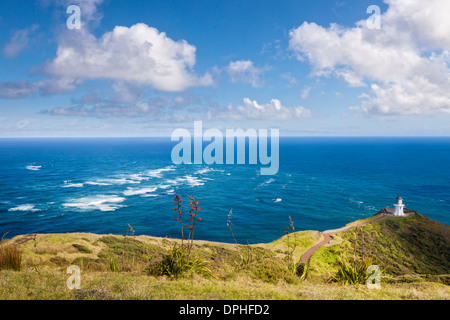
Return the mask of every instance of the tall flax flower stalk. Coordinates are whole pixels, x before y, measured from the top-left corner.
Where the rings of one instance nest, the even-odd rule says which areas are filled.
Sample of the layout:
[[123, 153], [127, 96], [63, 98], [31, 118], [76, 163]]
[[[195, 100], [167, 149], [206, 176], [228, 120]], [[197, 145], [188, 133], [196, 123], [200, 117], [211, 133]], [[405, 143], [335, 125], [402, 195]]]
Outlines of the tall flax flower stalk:
[[179, 216], [174, 218], [176, 219], [174, 220], [179, 221], [181, 230], [181, 234], [182, 246], [183, 248], [184, 234], [184, 228], [188, 225], [183, 225], [182, 220], [182, 212], [181, 214], [182, 201], [181, 197], [178, 195], [177, 194], [174, 198], [174, 205], [176, 205], [176, 207], [172, 209], [175, 211], [177, 211], [178, 215]]
[[174, 198], [174, 203], [176, 207], [172, 209], [177, 212], [178, 216], [174, 219], [180, 223], [181, 234], [182, 244], [181, 246], [183, 250], [185, 248], [184, 243], [185, 238], [184, 235], [184, 228], [188, 228], [189, 232], [188, 233], [186, 249], [187, 250], [186, 261], [188, 261], [190, 256], [193, 244], [195, 227], [197, 222], [202, 220], [201, 218], [196, 216], [201, 209], [202, 208], [198, 206], [200, 201], [195, 200], [192, 196], [188, 195], [190, 208], [189, 213], [189, 225], [185, 223], [183, 225], [181, 208], [182, 206], [182, 198], [177, 194]]

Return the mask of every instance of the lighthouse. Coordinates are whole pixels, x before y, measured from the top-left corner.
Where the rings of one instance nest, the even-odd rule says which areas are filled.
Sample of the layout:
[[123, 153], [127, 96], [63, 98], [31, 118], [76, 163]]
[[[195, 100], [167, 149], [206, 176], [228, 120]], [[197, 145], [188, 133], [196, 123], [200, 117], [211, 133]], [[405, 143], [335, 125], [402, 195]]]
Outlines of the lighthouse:
[[399, 194], [398, 197], [395, 199], [399, 201], [398, 202], [397, 204], [394, 204], [395, 208], [393, 216], [405, 216], [404, 212], [403, 211], [404, 206], [402, 197]]

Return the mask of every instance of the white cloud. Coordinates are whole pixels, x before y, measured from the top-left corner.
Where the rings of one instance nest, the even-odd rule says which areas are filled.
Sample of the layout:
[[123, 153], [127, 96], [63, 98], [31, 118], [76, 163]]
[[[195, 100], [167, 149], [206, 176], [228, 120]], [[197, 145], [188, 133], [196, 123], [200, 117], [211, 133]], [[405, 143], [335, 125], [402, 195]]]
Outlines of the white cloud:
[[305, 88], [301, 90], [300, 94], [300, 98], [303, 99], [307, 99], [309, 96], [309, 92], [310, 94], [311, 87], [305, 87]]
[[17, 99], [24, 98], [31, 95], [36, 94], [40, 90], [42, 83], [32, 83], [26, 80], [20, 80], [13, 82], [0, 82], [0, 98], [13, 99]]
[[12, 35], [8, 43], [4, 46], [3, 51], [4, 55], [9, 58], [13, 58], [19, 55], [19, 53], [26, 49], [29, 45], [30, 39], [36, 29], [38, 29], [38, 25], [35, 24], [28, 28], [23, 29], [15, 31]]
[[43, 114], [48, 114], [58, 116], [92, 117], [102, 118], [107, 117], [137, 117], [157, 115], [159, 112], [158, 108], [148, 103], [148, 102], [139, 101], [133, 104], [124, 105], [120, 104], [104, 102], [105, 103], [97, 103], [92, 106], [79, 105], [70, 107], [56, 107], [50, 110], [44, 110], [40, 112]]
[[0, 98], [11, 99], [16, 99], [25, 98], [39, 93], [45, 95], [50, 95], [63, 93], [68, 92], [74, 90], [76, 86], [82, 83], [83, 81], [66, 78], [53, 78], [49, 79], [46, 79], [34, 82], [31, 82], [27, 80], [21, 80], [9, 82], [0, 82]]
[[229, 63], [225, 70], [229, 75], [232, 82], [239, 82], [251, 84], [253, 87], [257, 88], [263, 86], [263, 82], [261, 78], [267, 68], [261, 68], [254, 66], [253, 61], [249, 60], [236, 60], [238, 61], [233, 61]]
[[158, 90], [165, 91], [181, 91], [194, 86], [207, 86], [212, 84], [213, 80], [209, 73], [199, 77], [194, 74], [192, 70], [196, 62], [196, 48], [184, 40], [176, 41], [172, 40], [164, 33], [142, 23], [129, 27], [116, 26], [111, 32], [106, 33], [98, 39], [91, 34], [82, 31], [78, 34], [67, 37], [62, 37], [58, 47], [56, 58], [47, 64], [44, 68], [47, 73], [55, 77], [62, 77], [76, 79], [110, 79], [125, 82], [136, 85], [148, 85]]
[[367, 114], [386, 115], [410, 115], [448, 113], [450, 108], [450, 71], [449, 67], [450, 57], [450, 22], [445, 13], [450, 11], [450, 2], [443, 0], [434, 0], [424, 3], [418, 0], [385, 0], [389, 7], [381, 18], [381, 30], [368, 30], [365, 20], [357, 22], [355, 27], [347, 29], [332, 23], [327, 29], [314, 23], [305, 22], [297, 28], [291, 30], [289, 47], [301, 61], [309, 61], [314, 75], [327, 77], [332, 76], [343, 79], [349, 86], [358, 87], [369, 85], [369, 91], [366, 96], [367, 100], [363, 101], [358, 109]]
[[312, 116], [312, 111], [302, 106], [292, 107], [284, 107], [279, 99], [271, 99], [270, 102], [263, 104], [259, 104], [256, 100], [252, 100], [248, 98], [244, 98], [243, 103], [235, 107], [229, 104], [225, 110], [218, 111], [213, 114], [210, 114], [210, 117], [215, 120], [219, 119], [224, 120], [256, 120], [283, 121], [296, 120], [308, 118]]

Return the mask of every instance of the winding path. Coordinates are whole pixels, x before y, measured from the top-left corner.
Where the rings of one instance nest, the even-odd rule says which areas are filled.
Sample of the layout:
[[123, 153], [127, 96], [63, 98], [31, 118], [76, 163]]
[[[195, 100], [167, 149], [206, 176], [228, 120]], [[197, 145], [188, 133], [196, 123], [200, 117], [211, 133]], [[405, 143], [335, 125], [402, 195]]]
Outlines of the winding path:
[[316, 251], [323, 246], [330, 242], [332, 239], [330, 235], [335, 234], [354, 228], [362, 226], [375, 221], [380, 220], [388, 216], [389, 215], [383, 214], [379, 215], [381, 216], [376, 216], [375, 218], [368, 220], [356, 225], [348, 226], [343, 227], [338, 229], [328, 230], [321, 232], [322, 236], [323, 234], [324, 239], [320, 242], [307, 249], [302, 255], [299, 262], [302, 263], [306, 263], [308, 260], [313, 254]]

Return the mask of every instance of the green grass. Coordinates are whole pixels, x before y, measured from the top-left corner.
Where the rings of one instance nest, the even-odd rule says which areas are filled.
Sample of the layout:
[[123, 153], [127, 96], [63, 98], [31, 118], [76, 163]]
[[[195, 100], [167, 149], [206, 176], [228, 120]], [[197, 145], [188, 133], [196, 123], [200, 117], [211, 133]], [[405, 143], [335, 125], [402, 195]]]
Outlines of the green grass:
[[[405, 218], [390, 217], [366, 225], [339, 233], [339, 240], [334, 244], [324, 246], [315, 253], [311, 259], [312, 265], [316, 267], [317, 273], [322, 274], [328, 270], [331, 275], [338, 271], [339, 257], [352, 257], [356, 255], [360, 260], [369, 257], [373, 259], [373, 264], [382, 266], [385, 272], [393, 277], [400, 277], [406, 275], [441, 275], [450, 274], [450, 245], [449, 227], [419, 214], [415, 214]], [[440, 279], [447, 282], [446, 276]]]
[[66, 288], [67, 273], [49, 268], [45, 268], [39, 272], [32, 270], [24, 270], [20, 272], [5, 270], [0, 272], [0, 299], [42, 299], [46, 300], [51, 299], [123, 299], [128, 300], [132, 299], [147, 300], [168, 299], [208, 300], [219, 299], [229, 300], [280, 299], [286, 300], [291, 299], [305, 300], [310, 299], [355, 299], [359, 300], [368, 299], [391, 299], [450, 300], [450, 291], [448, 286], [442, 284], [430, 282], [383, 284], [381, 290], [368, 289], [365, 285], [343, 286], [339, 284], [328, 284], [317, 280], [303, 281], [293, 284], [282, 281], [274, 283], [256, 280], [245, 274], [236, 275], [233, 279], [224, 280], [213, 278], [204, 278], [194, 274], [175, 280], [164, 277], [151, 277], [141, 273], [131, 272], [123, 273], [99, 272], [87, 272], [81, 274], [81, 292], [71, 291]]
[[[189, 261], [177, 271], [180, 266], [174, 247], [179, 247], [181, 240], [143, 236], [131, 237], [77, 233], [65, 234], [39, 234], [35, 241], [32, 235], [18, 236], [2, 243], [3, 247], [16, 248], [21, 252], [20, 272], [10, 268], [0, 271], [0, 299], [261, 299], [450, 299], [450, 251], [449, 227], [417, 214], [404, 218], [388, 218], [334, 235], [333, 241], [315, 252], [309, 262], [307, 270], [310, 276], [304, 278], [288, 269], [285, 259], [292, 247], [285, 236], [270, 243], [263, 243], [247, 246], [238, 246], [232, 243], [222, 243], [203, 241], [194, 241]], [[364, 280], [348, 281], [350, 285], [342, 286], [343, 281], [329, 284], [328, 279], [344, 268], [343, 259], [361, 261], [369, 258], [387, 272], [381, 290], [369, 289], [363, 284]], [[289, 241], [297, 240], [293, 257], [297, 262], [304, 251], [322, 239], [318, 231], [300, 231], [289, 235]], [[66, 288], [67, 273], [66, 269], [71, 263], [81, 267], [81, 290], [71, 291]], [[242, 264], [242, 248], [246, 248], [251, 256], [248, 263]], [[167, 269], [163, 272], [150, 272], [152, 266], [156, 270], [162, 266]]]

